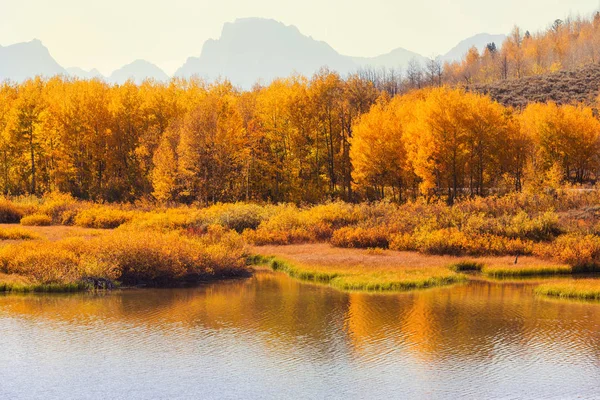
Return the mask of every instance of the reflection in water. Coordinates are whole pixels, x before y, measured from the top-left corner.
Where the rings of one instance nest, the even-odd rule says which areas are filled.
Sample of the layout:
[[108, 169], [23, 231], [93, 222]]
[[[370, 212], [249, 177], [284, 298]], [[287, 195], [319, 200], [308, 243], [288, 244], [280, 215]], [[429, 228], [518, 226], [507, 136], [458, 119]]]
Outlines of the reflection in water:
[[135, 290], [107, 294], [0, 296], [0, 398], [388, 398], [531, 398], [600, 397], [600, 305], [549, 301], [534, 298], [528, 284], [493, 284], [484, 282], [397, 295], [375, 295], [360, 293], [342, 293], [323, 287], [299, 283], [281, 274], [261, 271], [249, 279], [210, 284], [195, 289]]

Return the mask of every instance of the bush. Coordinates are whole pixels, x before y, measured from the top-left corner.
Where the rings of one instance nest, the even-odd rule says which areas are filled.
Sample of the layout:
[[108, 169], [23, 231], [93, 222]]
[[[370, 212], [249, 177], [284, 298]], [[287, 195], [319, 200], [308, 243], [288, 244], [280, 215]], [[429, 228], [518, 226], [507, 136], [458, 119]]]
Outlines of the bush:
[[175, 232], [165, 233], [146, 231], [117, 230], [91, 239], [71, 238], [53, 242], [44, 241], [14, 244], [0, 249], [0, 272], [8, 274], [17, 274], [32, 278], [37, 283], [45, 284], [81, 282], [87, 278], [118, 280], [128, 284], [146, 283], [161, 284], [169, 284], [183, 280], [237, 275], [245, 271], [246, 253], [245, 245], [238, 234], [217, 226], [211, 226], [204, 236], [196, 238], [191, 238]]
[[405, 251], [418, 251], [423, 253], [439, 255], [470, 255], [474, 256], [487, 255], [528, 255], [533, 253], [533, 243], [529, 241], [518, 239], [512, 239], [495, 235], [488, 234], [476, 235], [468, 234], [455, 228], [449, 228], [430, 231], [422, 229], [412, 235], [408, 234], [402, 234], [392, 235], [391, 239], [390, 248], [394, 250]]
[[52, 225], [52, 218], [47, 215], [43, 214], [35, 214], [27, 216], [26, 216], [21, 219], [21, 225], [28, 226], [48, 226]]
[[40, 239], [43, 238], [36, 233], [26, 229], [18, 227], [12, 228], [0, 228], [0, 240], [27, 240]]
[[37, 282], [46, 284], [61, 283], [68, 283], [76, 281], [80, 276], [79, 272], [80, 260], [74, 253], [48, 242], [29, 242], [5, 247], [0, 250], [0, 269], [5, 273], [23, 275], [32, 278]]
[[91, 208], [83, 210], [75, 216], [74, 221], [75, 225], [82, 227], [104, 229], [111, 229], [116, 228], [132, 219], [134, 214], [132, 211], [121, 210], [119, 209], [106, 206], [96, 206]]
[[578, 272], [592, 271], [597, 269], [600, 264], [600, 237], [595, 235], [566, 234], [559, 237], [552, 243], [540, 245], [536, 248], [536, 254], [542, 257], [551, 258], [563, 263], [573, 266], [574, 271]]
[[556, 236], [560, 235], [562, 232], [559, 226], [558, 216], [553, 212], [546, 212], [534, 218], [530, 218], [525, 212], [520, 212], [512, 218], [510, 226], [507, 229], [507, 236], [514, 238], [527, 239], [538, 241], [545, 241], [553, 239]]
[[257, 245], [275, 244], [280, 245], [300, 243], [314, 241], [317, 239], [317, 235], [310, 231], [302, 218], [300, 210], [295, 205], [282, 205], [274, 207], [271, 211], [272, 213], [270, 217], [261, 222], [256, 230], [252, 230], [248, 229], [244, 231], [244, 237], [249, 241]]
[[389, 247], [389, 240], [388, 235], [385, 229], [377, 228], [345, 227], [335, 231], [331, 239], [331, 244], [338, 247], [351, 248], [383, 248], [385, 249]]
[[90, 207], [89, 203], [79, 202], [70, 195], [62, 193], [51, 193], [43, 197], [43, 201], [39, 208], [38, 212], [49, 216], [54, 224], [70, 225], [74, 225], [74, 218], [81, 209]]
[[335, 230], [358, 221], [359, 216], [353, 205], [341, 202], [333, 202], [302, 209], [288, 204], [265, 208], [262, 221], [255, 230], [248, 229], [244, 230], [244, 237], [249, 241], [257, 245], [274, 244], [282, 245], [309, 242], [326, 241], [331, 238]]
[[19, 223], [24, 214], [25, 213], [12, 202], [4, 198], [0, 198], [0, 223]]
[[218, 204], [202, 210], [199, 216], [202, 223], [210, 225], [216, 224], [236, 231], [240, 233], [247, 229], [256, 229], [265, 218], [265, 212], [264, 208], [255, 204], [235, 203], [233, 204]]

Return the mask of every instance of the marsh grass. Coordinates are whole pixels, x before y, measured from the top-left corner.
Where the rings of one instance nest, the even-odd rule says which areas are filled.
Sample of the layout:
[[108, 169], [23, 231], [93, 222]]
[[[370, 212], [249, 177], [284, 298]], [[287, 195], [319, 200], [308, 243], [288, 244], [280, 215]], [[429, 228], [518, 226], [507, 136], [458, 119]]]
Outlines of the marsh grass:
[[[466, 277], [462, 274], [454, 272], [447, 267], [450, 258], [422, 256], [417, 256], [406, 253], [399, 254], [395, 252], [375, 252], [359, 249], [344, 250], [324, 245], [299, 245], [282, 247], [255, 248], [254, 251], [263, 254], [276, 253], [270, 258], [270, 266], [274, 270], [283, 272], [294, 278], [315, 283], [324, 284], [343, 291], [396, 292], [442, 286], [466, 281]], [[262, 256], [258, 260], [266, 260]], [[417, 261], [416, 257], [422, 258]]]
[[536, 294], [543, 296], [568, 299], [591, 300], [600, 300], [600, 279], [580, 279], [582, 280], [561, 281], [543, 284], [539, 286], [534, 290]]
[[480, 272], [484, 268], [484, 264], [480, 262], [469, 260], [461, 261], [449, 265], [450, 270], [457, 272], [468, 272], [466, 271], [475, 272]]
[[70, 283], [63, 283], [41, 284], [37, 283], [29, 284], [11, 284], [13, 283], [0, 282], [0, 292], [15, 293], [72, 293], [94, 289], [87, 284], [82, 282]]
[[558, 275], [569, 275], [574, 273], [572, 266], [561, 264], [551, 264], [536, 264], [514, 265], [485, 265], [481, 270], [484, 275], [494, 278], [504, 278], [527, 277]]

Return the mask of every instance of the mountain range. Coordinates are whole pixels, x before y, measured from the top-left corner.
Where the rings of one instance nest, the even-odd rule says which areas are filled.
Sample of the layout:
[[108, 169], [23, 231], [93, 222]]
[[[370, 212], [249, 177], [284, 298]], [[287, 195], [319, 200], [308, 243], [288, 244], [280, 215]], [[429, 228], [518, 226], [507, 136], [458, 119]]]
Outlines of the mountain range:
[[[417, 53], [401, 48], [376, 57], [353, 57], [340, 54], [328, 44], [303, 34], [294, 26], [288, 26], [274, 20], [257, 18], [244, 18], [225, 24], [219, 39], [210, 39], [205, 42], [198, 57], [189, 57], [173, 76], [182, 77], [199, 76], [209, 81], [219, 78], [226, 78], [236, 85], [247, 89], [257, 82], [268, 83], [275, 78], [297, 73], [308, 76], [325, 66], [344, 75], [362, 68], [405, 68], [412, 59], [424, 65], [429, 59]], [[35, 39], [29, 42], [0, 47], [0, 80], [10, 80], [18, 82], [37, 75], [47, 76], [60, 75], [75, 76], [83, 79], [100, 78], [112, 83], [122, 84], [130, 78], [138, 83], [150, 77], [158, 81], [167, 81], [170, 77], [157, 66], [145, 60], [136, 60], [105, 77], [95, 69], [88, 71], [76, 67], [65, 68], [58, 64], [41, 41]], [[481, 51], [488, 43], [495, 42], [498, 47], [506, 39], [506, 35], [493, 35], [482, 33], [464, 40], [445, 54], [438, 57], [443, 61], [459, 61], [473, 45]]]

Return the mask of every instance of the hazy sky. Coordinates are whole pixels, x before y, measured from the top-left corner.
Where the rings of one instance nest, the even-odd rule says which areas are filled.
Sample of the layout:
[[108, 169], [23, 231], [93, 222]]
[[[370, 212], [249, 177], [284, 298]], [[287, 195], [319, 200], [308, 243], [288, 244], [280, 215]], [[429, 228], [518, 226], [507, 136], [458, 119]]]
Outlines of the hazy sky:
[[356, 56], [374, 56], [401, 46], [428, 56], [444, 53], [461, 40], [478, 33], [507, 33], [515, 24], [532, 31], [546, 27], [554, 19], [577, 14], [588, 15], [599, 7], [599, 0], [508, 0], [489, 2], [477, 0], [206, 0], [0, 0], [0, 45], [6, 45], [38, 38], [47, 46], [56, 60], [65, 67], [78, 66], [88, 70], [96, 66], [104, 75], [135, 59], [142, 58], [153, 62], [170, 74], [183, 63], [188, 56], [199, 55], [205, 39], [219, 37], [223, 23], [243, 17], [262, 17], [275, 19], [289, 25], [296, 25], [301, 32], [328, 43], [341, 53]]

